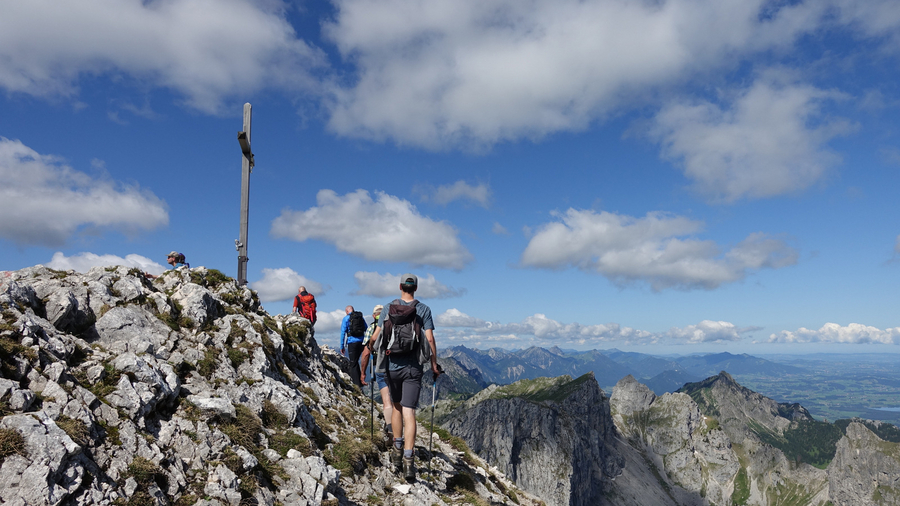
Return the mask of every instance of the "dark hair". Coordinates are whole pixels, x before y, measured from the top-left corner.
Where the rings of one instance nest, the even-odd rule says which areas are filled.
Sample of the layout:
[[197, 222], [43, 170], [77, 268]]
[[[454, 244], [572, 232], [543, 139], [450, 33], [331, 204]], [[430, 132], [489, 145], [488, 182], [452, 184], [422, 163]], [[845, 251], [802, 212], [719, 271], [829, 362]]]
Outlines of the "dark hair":
[[186, 259], [184, 254], [183, 253], [179, 253], [176, 258], [176, 262], [181, 263], [185, 263], [185, 261]]
[[410, 294], [414, 294], [417, 288], [417, 285], [415, 285], [401, 284], [400, 287], [402, 292], [404, 292]]

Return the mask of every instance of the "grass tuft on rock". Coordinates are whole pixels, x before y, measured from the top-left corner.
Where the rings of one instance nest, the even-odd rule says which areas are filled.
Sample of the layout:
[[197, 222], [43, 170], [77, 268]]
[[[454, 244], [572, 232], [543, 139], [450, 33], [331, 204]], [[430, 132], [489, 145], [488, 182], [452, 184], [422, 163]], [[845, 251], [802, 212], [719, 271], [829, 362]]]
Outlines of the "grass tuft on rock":
[[8, 457], [14, 455], [19, 455], [28, 458], [24, 436], [15, 429], [7, 428], [2, 428], [0, 431], [0, 465]]

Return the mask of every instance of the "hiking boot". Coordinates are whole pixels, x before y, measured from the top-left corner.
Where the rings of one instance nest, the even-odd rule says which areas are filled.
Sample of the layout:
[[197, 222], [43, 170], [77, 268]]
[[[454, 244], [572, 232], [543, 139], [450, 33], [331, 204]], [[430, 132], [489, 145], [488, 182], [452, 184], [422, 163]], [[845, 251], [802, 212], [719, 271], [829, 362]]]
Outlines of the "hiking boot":
[[397, 448], [392, 446], [391, 448], [390, 459], [392, 464], [396, 471], [402, 471], [403, 451]]
[[407, 481], [411, 481], [415, 479], [416, 473], [416, 468], [414, 462], [414, 457], [403, 457], [402, 461], [403, 473], [404, 477]]

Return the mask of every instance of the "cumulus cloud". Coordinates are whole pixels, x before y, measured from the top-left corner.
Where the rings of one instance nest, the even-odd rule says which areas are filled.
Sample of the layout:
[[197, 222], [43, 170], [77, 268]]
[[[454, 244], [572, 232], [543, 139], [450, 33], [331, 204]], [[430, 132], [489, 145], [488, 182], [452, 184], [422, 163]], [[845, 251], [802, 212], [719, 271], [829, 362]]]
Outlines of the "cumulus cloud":
[[458, 341], [527, 341], [533, 344], [557, 344], [588, 345], [613, 341], [623, 341], [627, 343], [640, 342], [658, 339], [654, 334], [626, 327], [622, 327], [615, 323], [596, 325], [584, 325], [577, 323], [562, 323], [549, 318], [543, 314], [537, 314], [527, 317], [521, 322], [504, 324], [487, 321], [473, 317], [453, 308], [435, 317], [436, 326], [440, 327], [442, 336], [447, 335], [449, 340]]
[[66, 271], [71, 270], [84, 273], [95, 267], [122, 266], [135, 267], [149, 274], [158, 275], [165, 271], [166, 267], [143, 256], [135, 254], [127, 254], [124, 258], [109, 254], [100, 255], [88, 252], [84, 252], [67, 257], [63, 252], [56, 252], [51, 259], [45, 266], [53, 269]]
[[464, 181], [460, 180], [450, 185], [444, 185], [435, 187], [431, 186], [421, 186], [416, 189], [422, 196], [423, 200], [430, 201], [443, 206], [455, 201], [469, 201], [485, 208], [489, 207], [492, 195], [492, 191], [488, 185], [483, 183], [476, 185], [471, 185]]
[[477, 345], [512, 344], [522, 347], [534, 345], [541, 346], [570, 345], [579, 346], [590, 346], [607, 345], [611, 343], [640, 345], [661, 344], [679, 344], [690, 345], [707, 343], [741, 341], [743, 335], [761, 329], [757, 327], [738, 328], [730, 322], [707, 320], [681, 328], [673, 328], [665, 332], [650, 332], [622, 326], [616, 323], [585, 325], [578, 323], [563, 323], [539, 313], [525, 318], [521, 322], [509, 323], [490, 322], [464, 313], [453, 307], [436, 316], [435, 321], [441, 335], [441, 340]]
[[658, 89], [734, 62], [774, 48], [789, 48], [795, 38], [818, 28], [829, 6], [827, 2], [777, 3], [761, 0], [717, 2], [674, 0], [661, 3], [590, 0], [481, 1], [477, 0], [388, 0], [380, 2], [336, 0], [337, 13], [322, 29], [344, 57], [357, 64], [358, 77], [350, 87], [335, 89], [329, 128], [341, 134], [435, 148], [491, 144], [522, 138], [538, 138], [552, 132], [579, 130]]
[[543, 226], [534, 234], [521, 257], [521, 263], [526, 266], [554, 269], [573, 267], [603, 275], [615, 283], [648, 282], [654, 291], [669, 288], [692, 289], [696, 288], [713, 289], [723, 284], [742, 280], [749, 272], [765, 268], [779, 268], [795, 264], [799, 253], [784, 242], [761, 233], [752, 234], [723, 254], [720, 247], [713, 242], [686, 237], [701, 231], [703, 223], [686, 218], [657, 212], [648, 213], [643, 219], [606, 212], [570, 209], [565, 214], [553, 213], [559, 220]]
[[494, 222], [493, 226], [492, 227], [492, 233], [499, 235], [509, 235], [510, 233], [505, 227], [498, 222]]
[[670, 104], [656, 116], [651, 135], [662, 143], [665, 157], [683, 162], [685, 175], [694, 181], [696, 190], [715, 202], [730, 203], [738, 200], [771, 197], [804, 189], [821, 179], [827, 169], [839, 162], [839, 157], [827, 148], [827, 142], [850, 129], [845, 121], [825, 120], [815, 124], [821, 102], [826, 99], [838, 98], [837, 94], [808, 86], [782, 83], [776, 74], [772, 73], [738, 95], [728, 109], [709, 102]]
[[900, 344], [900, 327], [888, 328], [883, 330], [875, 327], [854, 323], [844, 326], [834, 323], [827, 323], [817, 330], [808, 329], [802, 327], [795, 331], [782, 331], [776, 334], [771, 334], [768, 343], [837, 343], [860, 344]]
[[721, 321], [703, 320], [699, 324], [691, 325], [681, 328], [673, 328], [666, 334], [672, 339], [689, 343], [701, 343], [725, 341], [740, 341], [742, 333], [751, 330], [758, 330], [758, 328], [748, 329], [740, 329], [730, 322]]
[[0, 236], [22, 245], [60, 246], [83, 226], [117, 229], [127, 233], [134, 233], [141, 229], [148, 230], [168, 225], [168, 215], [165, 203], [153, 194], [138, 187], [92, 177], [69, 167], [57, 156], [40, 154], [18, 141], [0, 137], [0, 207]]
[[[399, 297], [399, 282], [401, 274], [369, 272], [358, 271], [353, 275], [359, 287], [352, 295], [364, 295], [378, 297]], [[416, 299], [435, 299], [457, 297], [464, 295], [467, 290], [449, 287], [437, 281], [432, 273], [425, 276], [418, 275], [418, 287], [416, 293]]]
[[57, 2], [49, 0], [32, 0], [5, 6], [0, 23], [0, 86], [8, 91], [41, 96], [74, 96], [78, 91], [79, 77], [90, 75], [110, 74], [128, 76], [141, 83], [174, 90], [182, 94], [191, 106], [207, 112], [217, 111], [223, 98], [248, 94], [267, 86], [295, 90], [316, 88], [309, 72], [325, 64], [321, 53], [299, 39], [285, 16], [286, 4], [280, 1], [229, 0], [218, 2], [203, 0], [142, 1], [136, 0], [82, 0], [78, 2]]
[[460, 269], [472, 260], [472, 256], [459, 240], [456, 229], [447, 222], [433, 220], [420, 214], [410, 202], [381, 192], [375, 192], [375, 200], [363, 189], [341, 196], [328, 189], [317, 192], [317, 206], [305, 211], [293, 211], [286, 209], [273, 221], [270, 233], [274, 237], [302, 241], [316, 239], [332, 244], [339, 250], [373, 261], [407, 262], [416, 265], [428, 265], [445, 268]]
[[316, 296], [325, 294], [325, 288], [319, 283], [299, 274], [290, 268], [262, 268], [263, 278], [250, 284], [250, 288], [257, 291], [260, 301], [267, 302], [290, 300], [298, 293], [299, 286], [305, 286], [309, 292]]
[[[329, 312], [318, 310], [317, 313], [317, 321], [315, 325], [315, 329], [317, 336], [321, 336], [323, 332], [332, 332], [336, 334], [340, 331], [342, 321], [346, 314], [344, 308], [340, 308]], [[320, 344], [326, 340], [317, 337], [320, 343]], [[337, 339], [335, 339], [336, 348], [337, 346]]]

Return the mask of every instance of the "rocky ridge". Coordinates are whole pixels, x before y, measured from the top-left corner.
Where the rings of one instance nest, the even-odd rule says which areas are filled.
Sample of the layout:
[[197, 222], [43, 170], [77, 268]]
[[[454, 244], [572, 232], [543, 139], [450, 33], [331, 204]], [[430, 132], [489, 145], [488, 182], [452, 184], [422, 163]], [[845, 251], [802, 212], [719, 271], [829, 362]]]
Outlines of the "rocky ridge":
[[534, 499], [447, 434], [435, 435], [430, 454], [427, 428], [419, 426], [416, 453], [420, 479], [406, 484], [392, 472], [376, 422], [375, 438], [370, 438], [369, 401], [349, 380], [345, 359], [307, 336], [308, 321], [297, 316], [268, 316], [254, 293], [215, 270], [178, 268], [153, 279], [133, 268], [96, 268], [85, 274], [56, 271], [39, 266], [0, 275], [0, 503], [14, 505], [124, 505], [185, 505], [452, 504], [465, 501], [481, 504], [535, 504]]
[[[608, 399], [591, 377], [526, 380], [502, 387], [492, 386], [456, 408], [444, 418], [444, 425], [465, 439], [477, 453], [515, 479], [518, 485], [538, 495], [553, 505], [761, 505], [789, 504], [810, 506], [900, 504], [900, 444], [880, 439], [869, 427], [890, 434], [873, 422], [851, 421], [843, 433], [837, 426], [813, 420], [802, 406], [775, 402], [737, 384], [726, 372], [687, 387], [683, 391], [659, 396], [630, 376], [621, 379]], [[592, 460], [572, 457], [571, 448], [594, 445]], [[821, 456], [818, 451], [836, 443], [834, 454]], [[828, 463], [815, 468], [805, 458]], [[543, 467], [543, 475], [530, 467]]]

